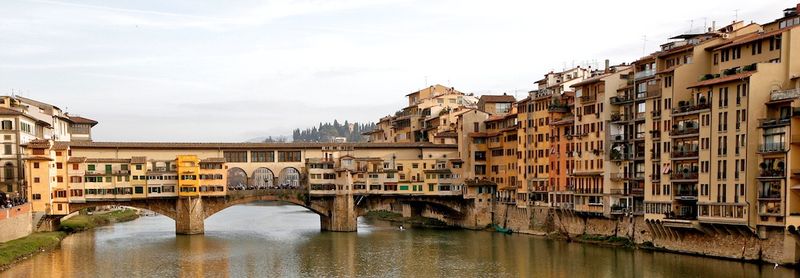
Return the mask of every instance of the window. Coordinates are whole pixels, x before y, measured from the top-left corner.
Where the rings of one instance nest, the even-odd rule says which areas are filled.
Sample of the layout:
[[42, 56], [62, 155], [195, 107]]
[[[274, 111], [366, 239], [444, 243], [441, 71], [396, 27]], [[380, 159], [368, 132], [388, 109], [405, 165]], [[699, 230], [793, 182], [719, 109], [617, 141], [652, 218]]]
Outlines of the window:
[[753, 43], [752, 42], [751, 49], [752, 55], [762, 54], [762, 43], [760, 40]]
[[279, 162], [300, 162], [301, 160], [301, 152], [299, 151], [280, 151], [279, 150], [278, 155]]
[[224, 157], [227, 163], [228, 162], [247, 162], [247, 151], [224, 151]]
[[2, 123], [2, 130], [13, 130], [12, 121], [8, 120], [3, 120]]
[[11, 155], [12, 153], [12, 145], [10, 144], [5, 144], [4, 147], [4, 154], [7, 155]]
[[274, 162], [274, 152], [272, 151], [252, 151], [251, 154], [251, 161], [254, 162]]
[[41, 194], [32, 194], [32, 198], [35, 200], [40, 200], [41, 198]]
[[40, 163], [38, 162], [34, 162], [33, 164], [33, 168], [37, 169], [40, 168]]
[[[87, 167], [87, 171], [94, 171], [96, 170], [96, 166], [93, 164], [89, 164]], [[77, 165], [76, 163], [75, 165]]]
[[63, 163], [59, 162], [56, 163], [56, 168], [59, 169], [63, 169]]
[[39, 183], [40, 182], [40, 178], [38, 177], [34, 177], [34, 183]]
[[135, 169], [138, 170], [142, 170], [143, 166], [142, 164], [135, 164]]
[[32, 134], [31, 129], [31, 125], [27, 123], [23, 122], [21, 122], [20, 125], [20, 129], [25, 132], [31, 134]]

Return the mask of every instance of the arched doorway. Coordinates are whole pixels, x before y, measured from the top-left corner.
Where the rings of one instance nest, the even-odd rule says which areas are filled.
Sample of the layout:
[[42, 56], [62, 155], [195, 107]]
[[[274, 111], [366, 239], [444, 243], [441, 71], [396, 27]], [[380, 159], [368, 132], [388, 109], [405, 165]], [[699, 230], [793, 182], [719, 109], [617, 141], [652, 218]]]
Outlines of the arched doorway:
[[274, 185], [274, 176], [273, 172], [269, 169], [264, 167], [259, 168], [255, 169], [251, 177], [253, 185], [260, 189], [272, 188]]
[[247, 176], [246, 172], [242, 169], [237, 167], [229, 168], [227, 175], [228, 177], [227, 186], [229, 190], [242, 190], [247, 189]]
[[281, 170], [279, 177], [279, 182], [278, 186], [282, 188], [296, 188], [300, 187], [300, 172], [296, 168], [288, 167]]

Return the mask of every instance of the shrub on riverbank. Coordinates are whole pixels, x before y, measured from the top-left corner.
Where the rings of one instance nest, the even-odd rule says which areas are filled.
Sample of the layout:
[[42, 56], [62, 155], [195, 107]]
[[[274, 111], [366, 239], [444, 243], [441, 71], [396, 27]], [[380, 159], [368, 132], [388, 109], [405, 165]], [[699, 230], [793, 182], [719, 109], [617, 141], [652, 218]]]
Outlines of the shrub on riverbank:
[[3, 243], [0, 243], [0, 270], [4, 269], [9, 265], [17, 261], [25, 258], [35, 253], [50, 250], [59, 246], [61, 240], [67, 234], [63, 232], [45, 232], [41, 233], [35, 233], [25, 237]]
[[87, 230], [95, 227], [113, 223], [130, 221], [138, 218], [138, 215], [136, 211], [131, 209], [124, 209], [122, 210], [118, 210], [106, 213], [97, 213], [90, 215], [83, 213], [79, 214], [61, 222], [61, 230], [68, 232], [77, 232]]
[[578, 237], [579, 241], [597, 243], [602, 244], [606, 244], [616, 246], [630, 247], [634, 247], [635, 245], [630, 239], [623, 237], [610, 236], [606, 236], [592, 235], [585, 234]]

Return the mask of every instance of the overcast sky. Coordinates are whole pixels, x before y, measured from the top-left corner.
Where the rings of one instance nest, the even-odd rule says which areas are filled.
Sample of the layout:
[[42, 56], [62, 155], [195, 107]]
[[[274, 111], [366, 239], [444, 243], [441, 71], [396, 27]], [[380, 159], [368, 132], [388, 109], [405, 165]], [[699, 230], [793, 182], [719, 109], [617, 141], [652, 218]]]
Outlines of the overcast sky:
[[406, 105], [404, 95], [436, 82], [469, 93], [515, 93], [522, 97], [545, 72], [584, 63], [627, 62], [654, 51], [672, 35], [701, 29], [715, 20], [718, 27], [735, 19], [763, 23], [779, 17], [784, 8], [795, 6], [796, 1], [750, 0], [696, 1], [429, 1], [356, 0], [238, 1], [183, 0], [69, 1], [1, 0], [0, 5], [0, 94], [16, 93], [59, 106], [69, 112], [100, 121], [93, 134], [98, 141], [241, 141], [265, 135], [288, 135], [295, 127], [309, 127], [323, 120], [373, 121]]

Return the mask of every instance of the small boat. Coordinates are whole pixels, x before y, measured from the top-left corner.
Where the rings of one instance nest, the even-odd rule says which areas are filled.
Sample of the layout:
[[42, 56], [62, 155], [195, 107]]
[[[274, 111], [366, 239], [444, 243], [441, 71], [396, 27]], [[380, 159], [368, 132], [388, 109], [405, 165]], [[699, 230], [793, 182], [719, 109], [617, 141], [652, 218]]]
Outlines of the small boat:
[[512, 234], [513, 232], [513, 230], [512, 229], [500, 227], [499, 225], [495, 224], [493, 225], [496, 231], [502, 233], [508, 234]]

